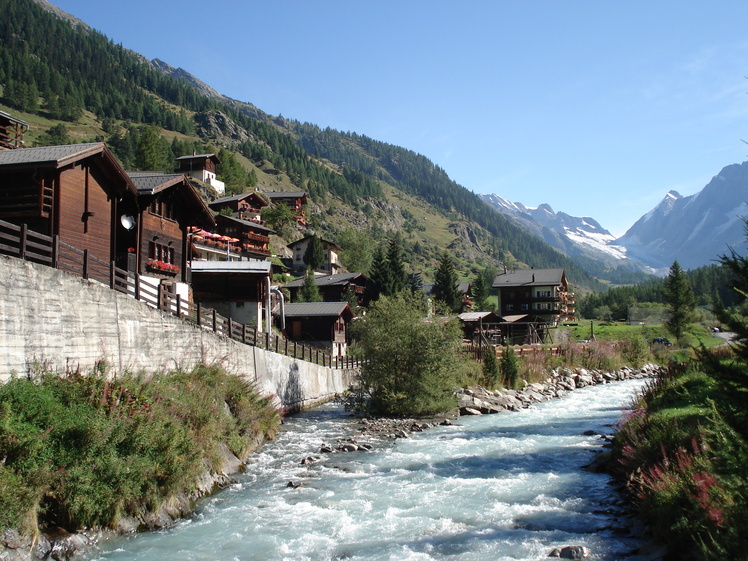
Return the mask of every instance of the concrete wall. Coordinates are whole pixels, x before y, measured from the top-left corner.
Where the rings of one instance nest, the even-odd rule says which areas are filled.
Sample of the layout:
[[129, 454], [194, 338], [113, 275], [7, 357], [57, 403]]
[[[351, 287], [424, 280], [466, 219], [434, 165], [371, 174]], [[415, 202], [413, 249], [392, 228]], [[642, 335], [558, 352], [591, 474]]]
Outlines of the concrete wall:
[[79, 368], [86, 373], [102, 360], [116, 373], [135, 371], [157, 372], [177, 368], [188, 369], [199, 363], [220, 364], [229, 372], [254, 380], [263, 394], [275, 394], [284, 406], [292, 408], [311, 406], [325, 401], [349, 387], [354, 372], [323, 367], [242, 344], [170, 316], [96, 282], [86, 280], [43, 266], [0, 255], [0, 382], [6, 382], [13, 373], [24, 375], [40, 363], [58, 373]]

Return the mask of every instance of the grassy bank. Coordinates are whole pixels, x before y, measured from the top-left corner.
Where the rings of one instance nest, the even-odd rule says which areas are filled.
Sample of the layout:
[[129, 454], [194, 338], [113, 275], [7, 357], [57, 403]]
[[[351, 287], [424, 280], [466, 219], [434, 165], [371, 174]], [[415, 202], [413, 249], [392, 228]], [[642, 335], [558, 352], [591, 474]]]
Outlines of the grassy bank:
[[41, 373], [33, 379], [14, 379], [0, 388], [0, 512], [0, 529], [15, 528], [28, 535], [52, 526], [74, 531], [84, 527], [115, 527], [120, 517], [158, 509], [164, 502], [180, 494], [191, 494], [196, 488], [199, 476], [207, 470], [221, 471], [222, 450], [226, 447], [240, 458], [244, 458], [260, 439], [274, 436], [279, 422], [279, 414], [267, 399], [260, 396], [248, 382], [214, 367], [198, 367], [189, 372], [176, 372], [155, 376], [127, 375], [108, 381], [103, 372], [62, 376]]
[[653, 382], [635, 401], [633, 410], [623, 421], [616, 438], [616, 452], [619, 470], [642, 517], [670, 548], [671, 558], [682, 560], [707, 560], [744, 559], [748, 538], [748, 519], [745, 515], [748, 504], [748, 446], [741, 420], [743, 413], [735, 409], [737, 404], [734, 388], [730, 388], [701, 361], [686, 363], [673, 363], [668, 370], [668, 374]]

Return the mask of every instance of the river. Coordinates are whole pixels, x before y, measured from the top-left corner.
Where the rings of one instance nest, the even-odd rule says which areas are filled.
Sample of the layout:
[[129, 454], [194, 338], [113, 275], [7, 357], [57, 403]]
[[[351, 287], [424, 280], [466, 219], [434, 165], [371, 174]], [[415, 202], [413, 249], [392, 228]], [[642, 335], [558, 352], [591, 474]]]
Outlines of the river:
[[590, 548], [592, 560], [638, 559], [630, 553], [643, 544], [608, 476], [582, 470], [604, 442], [598, 435], [584, 435], [588, 430], [607, 435], [643, 381], [633, 380], [579, 389], [566, 396], [518, 412], [458, 418], [452, 426], [439, 426], [406, 438], [376, 442], [373, 450], [328, 454], [315, 464], [302, 464], [301, 459], [317, 454], [323, 443], [332, 444], [356, 430], [356, 423], [335, 405], [328, 405], [287, 418], [280, 436], [253, 456], [246, 472], [228, 488], [200, 502], [194, 515], [165, 530], [115, 538], [102, 543], [85, 558], [98, 561], [168, 561], [383, 560], [394, 561], [456, 560], [466, 561], [545, 560], [552, 549], [576, 544]]

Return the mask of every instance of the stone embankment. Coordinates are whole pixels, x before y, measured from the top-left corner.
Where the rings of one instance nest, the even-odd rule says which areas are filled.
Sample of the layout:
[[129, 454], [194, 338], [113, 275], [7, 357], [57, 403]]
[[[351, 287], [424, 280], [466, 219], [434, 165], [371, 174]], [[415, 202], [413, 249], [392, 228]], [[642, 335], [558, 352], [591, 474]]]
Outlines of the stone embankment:
[[528, 407], [532, 404], [563, 396], [578, 388], [617, 381], [655, 377], [663, 367], [653, 364], [647, 364], [640, 368], [624, 367], [616, 371], [608, 372], [578, 368], [573, 369], [561, 368], [553, 370], [546, 382], [526, 384], [523, 388], [517, 390], [505, 389], [493, 391], [480, 387], [459, 390], [457, 395], [460, 415], [474, 415], [498, 413], [506, 411], [516, 411]]

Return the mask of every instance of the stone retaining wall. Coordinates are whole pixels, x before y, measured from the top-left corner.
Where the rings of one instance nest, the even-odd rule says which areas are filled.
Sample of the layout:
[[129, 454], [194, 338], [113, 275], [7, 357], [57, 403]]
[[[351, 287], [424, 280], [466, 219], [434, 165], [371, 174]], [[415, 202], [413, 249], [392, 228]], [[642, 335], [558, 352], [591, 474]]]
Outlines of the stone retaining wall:
[[40, 364], [57, 373], [76, 369], [87, 372], [104, 362], [112, 374], [133, 371], [159, 372], [179, 368], [188, 369], [200, 363], [222, 365], [228, 372], [254, 380], [262, 394], [277, 396], [281, 405], [293, 409], [309, 407], [324, 402], [348, 388], [354, 375], [353, 371], [324, 367], [242, 344], [154, 309], [95, 281], [90, 281], [47, 267], [0, 255], [0, 382], [5, 383], [13, 373], [23, 376]]

